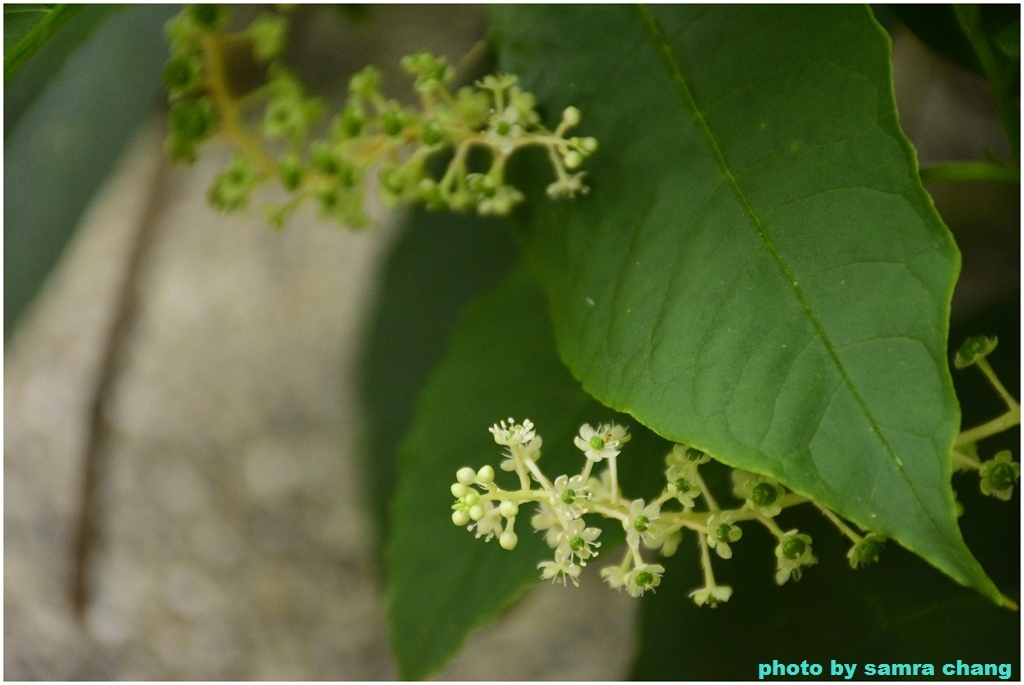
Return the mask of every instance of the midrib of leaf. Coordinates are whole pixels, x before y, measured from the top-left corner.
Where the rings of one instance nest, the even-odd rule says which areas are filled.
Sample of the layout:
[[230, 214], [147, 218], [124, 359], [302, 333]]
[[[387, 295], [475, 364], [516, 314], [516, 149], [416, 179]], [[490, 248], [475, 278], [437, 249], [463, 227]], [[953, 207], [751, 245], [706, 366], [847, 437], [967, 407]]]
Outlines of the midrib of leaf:
[[874, 432], [895, 464], [898, 471], [939, 536], [946, 538], [946, 532], [920, 497], [912, 479], [906, 474], [902, 462], [888, 441], [865, 401], [851, 380], [834, 346], [787, 264], [765, 231], [760, 217], [745, 195], [722, 152], [717, 140], [692, 93], [675, 56], [656, 19], [646, 5], [636, 5], [638, 16], [655, 48], [670, 72], [673, 80], [693, 113], [695, 122], [703, 134], [718, 164], [725, 179], [750, 218], [751, 223], [764, 245], [771, 255], [816, 331], [841, 376], [843, 383], [851, 393]]

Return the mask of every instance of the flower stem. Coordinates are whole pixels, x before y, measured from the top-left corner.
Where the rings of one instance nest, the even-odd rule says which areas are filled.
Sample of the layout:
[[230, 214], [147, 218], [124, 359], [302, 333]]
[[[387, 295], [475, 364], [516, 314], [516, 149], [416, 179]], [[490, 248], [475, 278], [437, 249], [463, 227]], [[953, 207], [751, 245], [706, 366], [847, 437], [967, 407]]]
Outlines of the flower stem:
[[833, 512], [814, 501], [814, 506], [820, 510], [823, 515], [835, 524], [837, 528], [855, 544], [859, 542], [864, 538], [851, 528]]
[[276, 163], [253, 136], [246, 130], [236, 103], [229, 90], [224, 63], [224, 37], [218, 34], [207, 34], [203, 39], [202, 44], [204, 59], [207, 67], [206, 74], [206, 83], [223, 128], [224, 132], [242, 154], [266, 176], [276, 176]]
[[960, 161], [958, 162], [947, 162], [927, 166], [920, 169], [920, 177], [923, 182], [940, 181], [999, 181], [1009, 183], [1019, 183], [1020, 179], [1019, 170], [1012, 166], [1000, 163], [988, 161]]

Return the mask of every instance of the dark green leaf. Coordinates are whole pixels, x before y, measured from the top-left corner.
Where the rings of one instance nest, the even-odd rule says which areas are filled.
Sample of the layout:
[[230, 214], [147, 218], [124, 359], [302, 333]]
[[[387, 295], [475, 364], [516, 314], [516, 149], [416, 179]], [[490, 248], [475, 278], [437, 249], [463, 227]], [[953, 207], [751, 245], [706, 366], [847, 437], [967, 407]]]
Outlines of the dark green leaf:
[[955, 12], [963, 31], [971, 43], [987, 77], [993, 88], [1001, 119], [1015, 159], [1019, 164], [1020, 142], [1020, 123], [1019, 106], [1020, 84], [1020, 6], [1003, 6], [955, 5]]
[[[129, 8], [119, 13], [69, 56], [65, 66], [51, 80], [46, 82], [16, 125], [5, 134], [4, 173], [4, 325], [6, 337], [41, 285], [74, 228], [81, 211], [143, 118], [153, 110], [161, 89], [160, 71], [167, 56], [161, 29], [174, 8], [150, 5]], [[11, 81], [12, 88], [35, 67], [35, 59]], [[7, 98], [11, 93], [5, 91], [5, 127], [7, 123]], [[89, 6], [71, 21], [87, 16]], [[47, 50], [58, 38], [42, 48]]]
[[950, 485], [950, 448], [960, 423], [945, 352], [950, 302], [960, 254], [917, 179], [913, 150], [899, 129], [893, 97], [888, 39], [865, 6], [715, 6], [624, 7], [516, 6], [495, 11], [494, 32], [502, 68], [517, 75], [554, 116], [570, 103], [584, 112], [580, 133], [596, 136], [602, 145], [589, 167], [592, 191], [582, 202], [555, 204], [536, 200], [520, 218], [527, 256], [547, 293], [562, 358], [592, 396], [631, 415], [665, 437], [701, 447], [728, 464], [774, 476], [791, 488], [824, 503], [859, 525], [898, 540], [955, 579], [1001, 602], [1001, 595], [967, 549], [957, 528]]
[[886, 5], [885, 9], [892, 11], [916, 36], [930, 48], [959, 66], [980, 76], [984, 75], [981, 65], [971, 44], [962, 31], [954, 9], [952, 5], [918, 4], [901, 4], [899, 5]]
[[[403, 677], [421, 678], [438, 668], [454, 654], [470, 631], [483, 625], [540, 576], [536, 564], [552, 555], [540, 536], [531, 532], [527, 515], [518, 524], [519, 546], [513, 551], [504, 551], [495, 540], [485, 543], [451, 522], [451, 487], [457, 468], [499, 464], [502, 452], [487, 429], [507, 417], [532, 419], [545, 443], [540, 467], [550, 476], [580, 472], [583, 458], [571, 441], [581, 424], [615, 420], [614, 414], [587, 397], [558, 360], [541, 293], [523, 269], [518, 269], [500, 286], [470, 307], [456, 328], [448, 352], [420, 396], [413, 424], [400, 450], [399, 479], [392, 507], [392, 533], [388, 544], [389, 612], [392, 641]], [[660, 473], [660, 468], [645, 469], [652, 461], [622, 455], [624, 492], [646, 492]], [[628, 447], [628, 455], [651, 455], [661, 460], [668, 445], [647, 431], [636, 431]], [[613, 526], [603, 537], [602, 560], [623, 534]], [[498, 471], [499, 484], [512, 475]]]

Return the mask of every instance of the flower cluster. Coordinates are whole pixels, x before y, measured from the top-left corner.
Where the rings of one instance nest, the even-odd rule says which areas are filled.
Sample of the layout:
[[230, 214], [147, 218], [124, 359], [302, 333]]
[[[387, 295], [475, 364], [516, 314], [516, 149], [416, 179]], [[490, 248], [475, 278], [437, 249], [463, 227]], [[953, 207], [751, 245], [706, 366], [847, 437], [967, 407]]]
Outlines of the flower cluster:
[[[474, 85], [451, 90], [455, 72], [445, 59], [423, 51], [403, 58], [400, 65], [413, 79], [420, 103], [414, 108], [382, 95], [380, 71], [371, 65], [350, 78], [348, 102], [327, 122], [325, 138], [309, 141], [315, 127], [325, 118], [326, 106], [320, 99], [307, 96], [299, 79], [280, 63], [288, 26], [280, 12], [262, 12], [244, 31], [225, 33], [226, 10], [216, 5], [192, 5], [167, 25], [172, 54], [164, 72], [170, 98], [168, 152], [174, 159], [194, 160], [196, 146], [219, 131], [234, 144], [238, 156], [215, 180], [208, 196], [213, 205], [224, 212], [245, 209], [254, 188], [273, 179], [292, 195], [284, 204], [266, 206], [267, 219], [279, 227], [306, 199], [317, 203], [325, 216], [354, 227], [367, 224], [363, 198], [372, 178], [389, 205], [419, 203], [430, 207], [497, 215], [508, 214], [525, 196], [505, 179], [506, 162], [518, 150], [530, 146], [545, 148], [556, 177], [546, 190], [551, 198], [570, 198], [587, 193], [583, 172], [576, 171], [597, 146], [595, 138], [567, 135], [580, 121], [579, 109], [567, 106], [553, 132], [542, 124], [534, 96], [519, 87], [516, 76], [504, 74], [487, 76]], [[242, 99], [232, 95], [224, 63], [225, 45], [240, 40], [249, 43], [254, 60], [265, 66], [268, 82], [257, 91], [266, 103], [258, 126], [252, 128], [243, 116]], [[444, 158], [448, 163], [441, 174], [431, 173]]]
[[[741, 521], [758, 521], [776, 537], [777, 584], [799, 580], [804, 568], [818, 562], [812, 553], [810, 536], [793, 529], [785, 532], [773, 520], [785, 508], [808, 500], [787, 491], [775, 480], [743, 471], [733, 472], [734, 492], [744, 504], [730, 509], [721, 509], [702, 478], [699, 467], [712, 459], [705, 451], [677, 443], [665, 457], [665, 487], [657, 499], [626, 499], [619, 489], [617, 460], [630, 437], [626, 428], [615, 423], [581, 426], [573, 441], [584, 458], [580, 473], [549, 478], [539, 467], [543, 442], [530, 420], [519, 423], [510, 418], [489, 428], [495, 442], [505, 448], [500, 468], [517, 476], [518, 488], [504, 489], [495, 482], [495, 470], [487, 464], [478, 470], [467, 466], [458, 470], [450, 492], [456, 499], [452, 507], [452, 522], [489, 541], [497, 536], [500, 546], [511, 551], [519, 541], [514, 528], [522, 506], [530, 503], [536, 508], [529, 521], [533, 530], [542, 533], [553, 556], [537, 564], [542, 579], [578, 584], [583, 568], [600, 553], [602, 529], [589, 525], [584, 517], [596, 515], [616, 522], [625, 532], [626, 552], [619, 562], [602, 568], [599, 575], [612, 587], [638, 597], [660, 586], [665, 568], [644, 558], [642, 549], [655, 551], [667, 557], [677, 552], [684, 528], [693, 531], [700, 550], [705, 584], [689, 593], [696, 604], [714, 606], [731, 598], [732, 588], [716, 583], [712, 568], [710, 550], [723, 560], [732, 558], [732, 545], [742, 538]], [[855, 543], [848, 556], [852, 567], [876, 562], [884, 539], [874, 534], [862, 537], [826, 509], [821, 510]]]
[[[952, 453], [954, 470], [976, 470], [980, 479], [979, 488], [984, 495], [1007, 501], [1012, 498], [1014, 488], [1020, 476], [1020, 464], [1014, 461], [1009, 450], [1001, 450], [990, 459], [983, 462], [979, 457], [978, 441], [1018, 425], [1020, 421], [1020, 405], [1003, 385], [986, 359], [997, 347], [998, 339], [994, 337], [974, 336], [965, 341], [954, 357], [954, 366], [959, 369], [976, 366], [986, 378], [1005, 403], [1008, 409], [1004, 414], [982, 425], [965, 431], [958, 436]], [[962, 509], [958, 502], [958, 510]]]

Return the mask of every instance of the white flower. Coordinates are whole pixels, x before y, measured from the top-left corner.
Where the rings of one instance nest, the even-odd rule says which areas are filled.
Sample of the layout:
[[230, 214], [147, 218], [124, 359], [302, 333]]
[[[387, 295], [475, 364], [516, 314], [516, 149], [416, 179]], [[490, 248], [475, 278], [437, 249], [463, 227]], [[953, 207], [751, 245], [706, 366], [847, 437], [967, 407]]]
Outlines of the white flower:
[[778, 568], [775, 579], [777, 584], [783, 585], [791, 578], [796, 581], [800, 579], [802, 572], [802, 567], [817, 564], [817, 559], [813, 556], [811, 546], [812, 538], [808, 535], [800, 533], [795, 529], [784, 534], [776, 548], [775, 552], [778, 562]]
[[559, 546], [563, 530], [563, 526], [562, 521], [555, 509], [548, 502], [538, 502], [538, 513], [532, 517], [531, 524], [536, 531], [546, 531], [545, 540], [549, 547], [556, 548]]
[[696, 464], [688, 462], [670, 465], [666, 472], [666, 478], [668, 482], [668, 490], [686, 509], [695, 507], [694, 499], [702, 493], [699, 483]]
[[546, 189], [547, 195], [552, 198], [574, 198], [577, 194], [582, 195], [589, 193], [589, 188], [583, 183], [584, 172], [580, 172], [573, 174], [569, 174], [549, 184]]
[[563, 553], [561, 549], [556, 549], [554, 561], [546, 561], [538, 563], [538, 568], [542, 570], [541, 576], [544, 581], [550, 579], [554, 582], [560, 579], [565, 586], [567, 577], [571, 581], [578, 587], [578, 577], [583, 569], [580, 566], [571, 562], [571, 557]]
[[572, 521], [564, 528], [558, 546], [560, 550], [571, 558], [575, 557], [579, 560], [581, 565], [585, 565], [585, 560], [599, 553], [595, 549], [601, 545], [595, 540], [601, 535], [601, 529], [594, 527], [586, 527], [584, 520], [580, 518]]
[[520, 113], [516, 106], [508, 105], [503, 112], [492, 115], [486, 138], [488, 144], [505, 155], [510, 154], [514, 148], [516, 141], [522, 134], [522, 128], [519, 123]]
[[501, 534], [503, 520], [499, 510], [491, 501], [485, 501], [482, 505], [482, 509], [483, 515], [468, 527], [471, 531], [475, 528], [477, 538], [484, 537], [486, 542], [495, 536]]
[[621, 564], [617, 566], [609, 566], [601, 569], [600, 574], [605, 582], [607, 582], [612, 589], [619, 589], [626, 585], [628, 572]]
[[781, 511], [780, 499], [784, 496], [785, 490], [773, 479], [755, 475], [751, 475], [741, 485], [748, 507], [767, 517], [777, 516]]
[[682, 539], [682, 535], [681, 531], [668, 532], [669, 528], [658, 526], [653, 529], [653, 538], [649, 540], [645, 538], [643, 541], [646, 548], [654, 550], [660, 550], [661, 556], [666, 557], [670, 557], [675, 554]]
[[570, 477], [560, 474], [553, 483], [555, 505], [561, 507], [572, 518], [576, 518], [584, 512], [578, 501], [589, 498], [586, 485], [581, 475]]
[[493, 425], [489, 430], [493, 435], [496, 443], [501, 445], [510, 446], [517, 445], [530, 442], [535, 436], [535, 431], [533, 423], [529, 419], [525, 419], [522, 424], [516, 424], [513, 418], [509, 417], [507, 426], [505, 421]]
[[720, 602], [728, 601], [732, 593], [731, 587], [714, 585], [708, 586], [692, 591], [689, 595], [698, 606], [707, 605], [714, 607]]
[[656, 564], [641, 564], [636, 567], [626, 575], [625, 584], [626, 589], [629, 594], [634, 597], [639, 597], [643, 595], [645, 591], [652, 590], [659, 585], [661, 581], [661, 577], [665, 570], [663, 566]]
[[653, 522], [660, 517], [660, 505], [655, 504], [645, 505], [643, 499], [636, 499], [630, 505], [627, 520], [622, 523], [627, 535], [627, 543], [630, 547], [638, 548], [641, 536], [648, 543], [653, 542], [656, 531]]
[[708, 545], [713, 548], [722, 559], [729, 559], [733, 555], [729, 543], [739, 540], [742, 535], [742, 531], [738, 526], [732, 525], [735, 521], [735, 514], [730, 510], [711, 515], [707, 522], [707, 530], [706, 534]]
[[580, 429], [579, 435], [574, 438], [574, 442], [579, 449], [584, 452], [587, 458], [595, 462], [617, 456], [620, 452], [619, 447], [630, 439], [624, 427], [614, 424], [610, 426], [599, 425], [596, 429], [585, 423]]

